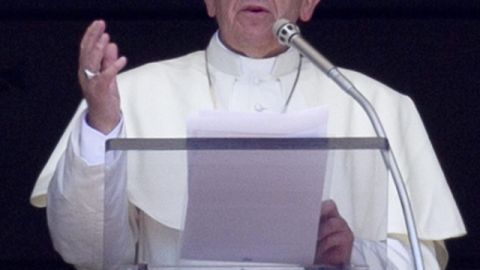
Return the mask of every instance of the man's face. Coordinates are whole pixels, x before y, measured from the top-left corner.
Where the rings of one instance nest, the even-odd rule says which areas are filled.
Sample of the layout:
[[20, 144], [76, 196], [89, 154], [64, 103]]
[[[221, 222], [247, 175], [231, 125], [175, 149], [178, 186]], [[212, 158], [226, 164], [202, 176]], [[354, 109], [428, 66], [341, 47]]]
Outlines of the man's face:
[[205, 2], [209, 16], [216, 17], [219, 26], [221, 39], [228, 46], [234, 50], [252, 57], [265, 57], [278, 52], [281, 48], [272, 32], [272, 27], [276, 20], [283, 18], [295, 22], [299, 19], [303, 21], [308, 21], [311, 17], [316, 6], [320, 0], [205, 0]]

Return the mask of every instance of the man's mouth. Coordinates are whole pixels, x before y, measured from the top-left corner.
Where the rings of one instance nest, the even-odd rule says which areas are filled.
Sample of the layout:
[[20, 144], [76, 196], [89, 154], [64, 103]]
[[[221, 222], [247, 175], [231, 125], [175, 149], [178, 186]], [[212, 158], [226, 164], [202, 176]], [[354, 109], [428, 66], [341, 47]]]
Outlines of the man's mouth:
[[243, 9], [242, 11], [252, 13], [258, 14], [259, 13], [268, 13], [269, 11], [265, 7], [259, 6], [255, 6], [251, 5], [253, 6], [248, 6]]

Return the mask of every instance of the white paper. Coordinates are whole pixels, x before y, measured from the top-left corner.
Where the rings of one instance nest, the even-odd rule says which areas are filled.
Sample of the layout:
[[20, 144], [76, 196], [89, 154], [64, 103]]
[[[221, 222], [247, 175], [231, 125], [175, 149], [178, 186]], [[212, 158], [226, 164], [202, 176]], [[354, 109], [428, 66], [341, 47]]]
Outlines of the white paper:
[[[326, 160], [326, 154], [318, 150], [195, 150], [189, 152], [189, 195], [185, 227], [182, 237], [181, 259], [239, 262], [243, 261], [311, 265], [314, 259], [323, 189], [323, 184]], [[203, 112], [189, 121], [189, 133], [197, 137], [317, 137], [325, 134], [327, 114], [325, 108], [317, 108], [293, 114], [235, 113]]]
[[270, 113], [266, 112], [258, 113], [227, 112], [217, 111], [203, 111], [189, 118], [187, 123], [188, 137], [285, 137], [324, 137], [326, 134], [328, 111], [324, 106], [291, 113]]

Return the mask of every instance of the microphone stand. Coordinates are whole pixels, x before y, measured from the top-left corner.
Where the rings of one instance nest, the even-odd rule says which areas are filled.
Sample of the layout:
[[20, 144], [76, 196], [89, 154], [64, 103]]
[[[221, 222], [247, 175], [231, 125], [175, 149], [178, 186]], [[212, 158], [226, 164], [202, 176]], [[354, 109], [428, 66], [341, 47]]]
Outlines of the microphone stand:
[[[300, 36], [300, 30], [295, 24], [291, 23], [284, 19], [280, 19], [273, 27], [274, 35], [278, 37], [280, 43], [296, 49], [309, 59], [340, 87], [344, 91], [354, 99], [362, 108], [366, 113], [371, 122], [377, 136], [388, 140], [385, 130], [375, 110], [371, 104], [341, 72], [329, 61]], [[405, 217], [405, 221], [414, 261], [415, 270], [424, 270], [424, 264], [412, 209], [406, 188], [396, 160], [390, 147], [386, 150], [382, 150], [381, 152], [385, 165], [390, 171], [392, 175]]]

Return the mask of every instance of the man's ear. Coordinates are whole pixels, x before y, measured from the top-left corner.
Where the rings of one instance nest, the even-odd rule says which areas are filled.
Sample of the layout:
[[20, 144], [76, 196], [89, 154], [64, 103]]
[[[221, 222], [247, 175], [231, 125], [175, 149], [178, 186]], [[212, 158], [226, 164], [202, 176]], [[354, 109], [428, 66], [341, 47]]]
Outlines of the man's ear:
[[303, 0], [303, 1], [300, 12], [299, 17], [300, 20], [305, 22], [309, 21], [312, 17], [316, 7], [320, 2], [320, 0]]
[[216, 13], [215, 0], [204, 0], [204, 1], [207, 11], [208, 16], [212, 17], [212, 18], [216, 16]]

